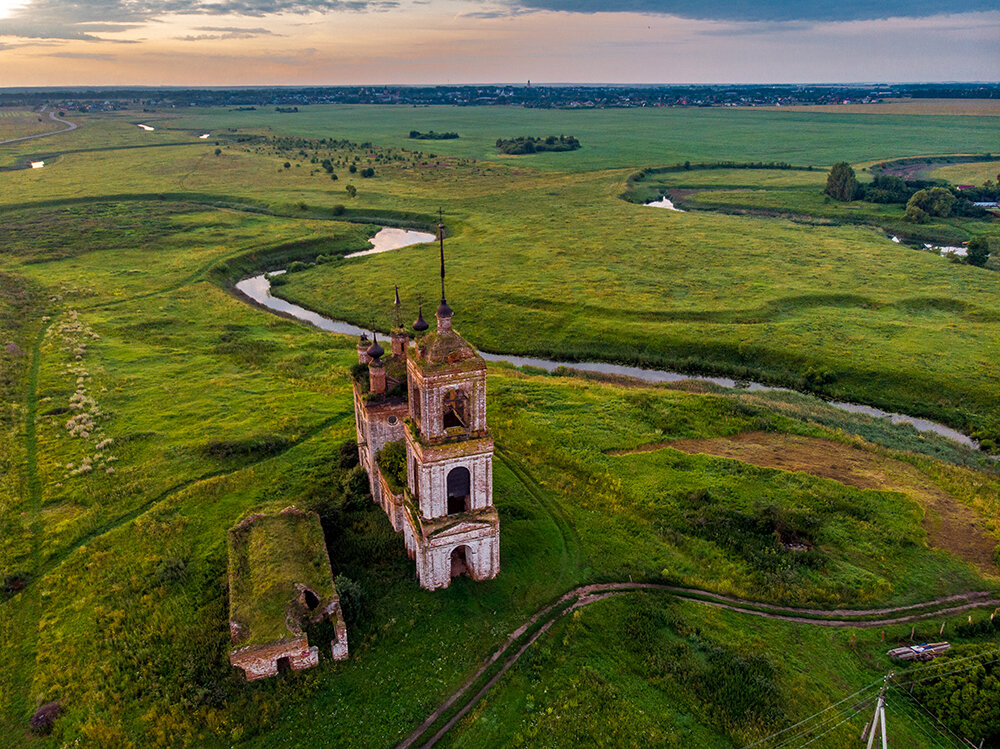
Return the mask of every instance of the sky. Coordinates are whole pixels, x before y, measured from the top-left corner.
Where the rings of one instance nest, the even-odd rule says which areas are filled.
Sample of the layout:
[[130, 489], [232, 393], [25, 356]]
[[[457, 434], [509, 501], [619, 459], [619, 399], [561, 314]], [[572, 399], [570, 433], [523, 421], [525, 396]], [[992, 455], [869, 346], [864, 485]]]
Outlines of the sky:
[[0, 0], [0, 86], [117, 85], [294, 85], [568, 82], [593, 83], [776, 83], [972, 81], [1000, 81], [1000, 0], [655, 0], [173, 0]]

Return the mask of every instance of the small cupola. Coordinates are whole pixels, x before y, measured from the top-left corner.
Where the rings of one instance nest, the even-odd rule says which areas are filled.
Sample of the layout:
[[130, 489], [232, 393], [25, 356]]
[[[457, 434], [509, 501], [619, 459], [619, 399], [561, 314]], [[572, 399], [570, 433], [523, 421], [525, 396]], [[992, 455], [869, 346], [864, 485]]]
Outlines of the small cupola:
[[377, 334], [373, 332], [373, 342], [366, 352], [369, 357], [374, 361], [378, 361], [383, 356], [385, 352], [381, 345], [378, 343]]
[[422, 305], [420, 305], [418, 312], [418, 316], [417, 320], [413, 324], [413, 328], [417, 333], [422, 333], [428, 330], [429, 326], [423, 317], [422, 312]]

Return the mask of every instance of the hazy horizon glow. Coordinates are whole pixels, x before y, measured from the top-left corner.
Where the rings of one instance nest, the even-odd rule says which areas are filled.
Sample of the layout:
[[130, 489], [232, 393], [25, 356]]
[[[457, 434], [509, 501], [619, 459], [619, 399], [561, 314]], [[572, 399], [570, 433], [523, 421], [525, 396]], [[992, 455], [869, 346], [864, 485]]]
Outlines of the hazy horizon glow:
[[[653, 0], [630, 0], [627, 11], [604, 9], [598, 1], [538, 0], [534, 7], [455, 0], [216, 0], [207, 3], [172, 0], [0, 0], [0, 86], [93, 85], [288, 85], [477, 83], [523, 81], [658, 83], [812, 83], [866, 81], [994, 81], [1000, 79], [1000, 10], [985, 5], [937, 3], [938, 13], [877, 18], [857, 3], [846, 2], [843, 18], [829, 18], [831, 5], [787, 4], [756, 6], [753, 19], [739, 18], [739, 4], [720, 5], [714, 18], [711, 3], [685, 16], [684, 3], [661, 3], [678, 9], [674, 14], [648, 12]], [[882, 4], [892, 11], [894, 0]]]

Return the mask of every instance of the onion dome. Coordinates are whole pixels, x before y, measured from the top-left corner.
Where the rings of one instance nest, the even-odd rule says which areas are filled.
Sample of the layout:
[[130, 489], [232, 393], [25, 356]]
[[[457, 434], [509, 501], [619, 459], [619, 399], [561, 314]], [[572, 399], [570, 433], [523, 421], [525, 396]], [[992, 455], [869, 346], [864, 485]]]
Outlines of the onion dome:
[[422, 305], [421, 305], [418, 312], [418, 316], [417, 320], [413, 324], [413, 329], [419, 333], [422, 333], [428, 329], [429, 327], [428, 323], [425, 321], [422, 315]]
[[377, 361], [384, 355], [385, 351], [380, 345], [377, 340], [377, 336], [373, 331], [373, 342], [366, 352], [371, 359]]
[[436, 313], [438, 318], [449, 318], [453, 316], [453, 312], [443, 297]]

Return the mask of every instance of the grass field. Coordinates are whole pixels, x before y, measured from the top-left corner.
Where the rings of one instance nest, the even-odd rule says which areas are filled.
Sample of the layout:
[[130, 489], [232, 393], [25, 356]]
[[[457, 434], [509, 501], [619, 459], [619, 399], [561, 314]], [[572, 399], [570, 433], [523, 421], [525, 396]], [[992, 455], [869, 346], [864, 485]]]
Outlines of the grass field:
[[64, 127], [53, 121], [45, 114], [24, 110], [0, 108], [0, 141], [18, 138], [59, 130]]
[[[84, 116], [79, 130], [45, 140], [56, 158], [42, 170], [0, 172], [0, 387], [6, 406], [0, 421], [0, 640], [0, 734], [11, 746], [271, 746], [390, 746], [408, 734], [532, 613], [579, 583], [626, 580], [667, 581], [769, 602], [830, 608], [906, 604], [973, 590], [1000, 590], [1000, 572], [987, 552], [1000, 538], [1000, 475], [981, 455], [934, 436], [834, 410], [806, 395], [623, 384], [489, 367], [489, 421], [497, 442], [494, 491], [501, 522], [501, 575], [486, 584], [462, 580], [435, 594], [417, 588], [401, 541], [378, 508], [350, 493], [342, 447], [355, 434], [349, 375], [355, 344], [256, 309], [232, 295], [231, 282], [244, 274], [322, 255], [326, 262], [290, 276], [281, 292], [339, 317], [385, 326], [396, 281], [411, 315], [419, 293], [433, 308], [437, 256], [427, 247], [345, 261], [338, 256], [363, 247], [373, 228], [357, 219], [429, 224], [442, 205], [448, 226], [448, 294], [459, 330], [485, 349], [709, 368], [791, 382], [836, 396], [925, 413], [986, 434], [996, 423], [997, 275], [897, 246], [871, 229], [697, 211], [681, 215], [621, 201], [627, 175], [651, 163], [726, 156], [815, 161], [886, 156], [865, 140], [892, 136], [899, 156], [928, 149], [982, 150], [990, 132], [979, 118], [895, 118], [847, 130], [824, 115], [782, 121], [783, 113], [478, 111], [394, 110], [343, 107], [286, 115], [252, 111], [239, 128], [374, 141], [369, 148], [219, 139], [244, 113], [196, 111], [177, 116]], [[654, 594], [633, 594], [582, 609], [553, 627], [445, 743], [459, 746], [686, 744], [739, 747], [876, 681], [891, 666], [883, 651], [911, 637], [910, 626], [838, 631], [753, 619]], [[321, 513], [335, 571], [359, 583], [362, 615], [350, 623], [350, 660], [250, 685], [228, 665], [226, 530], [247, 513], [292, 504]], [[585, 146], [577, 152], [509, 160], [489, 152], [499, 128], [503, 135], [573, 133]], [[691, 447], [734, 443], [765, 434], [764, 445], [796, 445], [796, 466]], [[760, 190], [812, 190], [823, 172], [760, 173]], [[27, 735], [28, 716], [49, 699], [65, 708], [49, 739]], [[895, 717], [902, 742], [930, 748], [931, 721], [905, 711]], [[406, 131], [435, 129], [461, 131], [463, 138], [407, 150]], [[816, 468], [832, 450], [863, 472], [866, 481]], [[956, 644], [989, 642], [969, 627], [964, 614], [945, 623]], [[956, 544], [947, 520], [976, 525], [975, 549]], [[741, 174], [692, 174], [702, 188], [727, 187]], [[813, 746], [836, 748], [861, 725], [857, 719]], [[712, 125], [703, 141], [682, 146], [692, 125]], [[2, 152], [7, 164], [35, 152], [17, 146]], [[349, 163], [376, 168], [371, 180], [349, 172]], [[335, 182], [312, 158], [335, 161]], [[914, 635], [931, 637], [942, 623], [933, 619]], [[428, 155], [448, 143], [455, 158]]]

